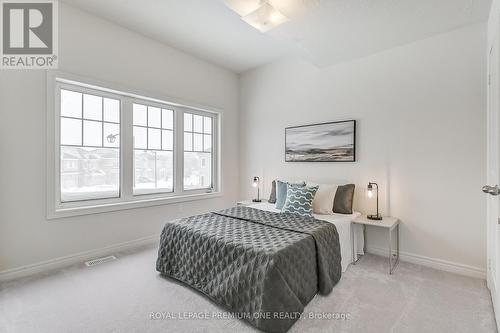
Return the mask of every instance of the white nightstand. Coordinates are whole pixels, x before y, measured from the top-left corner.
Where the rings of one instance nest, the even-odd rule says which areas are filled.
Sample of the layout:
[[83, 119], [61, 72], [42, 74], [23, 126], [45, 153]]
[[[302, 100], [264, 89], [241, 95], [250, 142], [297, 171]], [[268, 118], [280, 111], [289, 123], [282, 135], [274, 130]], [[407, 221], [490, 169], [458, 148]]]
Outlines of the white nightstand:
[[[369, 219], [365, 216], [360, 216], [352, 221], [353, 224], [358, 224], [363, 225], [364, 243], [364, 252], [366, 252], [366, 226], [372, 226], [382, 228], [388, 230], [389, 236], [389, 274], [392, 274], [399, 263], [399, 226], [400, 222], [398, 218], [392, 217], [383, 217], [383, 219], [378, 221]], [[395, 229], [396, 231], [396, 252], [397, 253], [393, 254], [392, 245], [392, 234]], [[356, 264], [357, 260], [355, 260], [355, 249], [353, 245], [352, 260], [353, 264]], [[354, 240], [354, 228], [351, 228], [351, 239]], [[395, 260], [393, 260], [393, 256], [395, 256]]]
[[250, 200], [242, 200], [237, 202], [237, 205], [240, 206], [249, 206], [261, 203], [264, 203], [268, 201], [265, 199], [261, 199], [261, 202], [253, 202], [252, 199], [248, 199]]

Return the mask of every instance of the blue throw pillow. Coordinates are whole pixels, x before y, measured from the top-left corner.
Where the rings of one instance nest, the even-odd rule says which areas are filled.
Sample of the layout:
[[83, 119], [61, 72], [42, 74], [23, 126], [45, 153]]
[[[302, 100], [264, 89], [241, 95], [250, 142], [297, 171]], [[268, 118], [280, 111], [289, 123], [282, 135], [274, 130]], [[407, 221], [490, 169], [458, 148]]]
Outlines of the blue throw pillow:
[[288, 183], [283, 181], [277, 180], [276, 183], [276, 200], [275, 207], [280, 210], [282, 209], [285, 203], [287, 195], [287, 185], [289, 184], [292, 186], [300, 186], [302, 187], [306, 185], [305, 182], [295, 183]]
[[287, 195], [285, 203], [282, 210], [282, 213], [288, 213], [297, 215], [305, 217], [313, 217], [313, 212], [312, 203], [319, 186], [309, 187], [287, 186]]

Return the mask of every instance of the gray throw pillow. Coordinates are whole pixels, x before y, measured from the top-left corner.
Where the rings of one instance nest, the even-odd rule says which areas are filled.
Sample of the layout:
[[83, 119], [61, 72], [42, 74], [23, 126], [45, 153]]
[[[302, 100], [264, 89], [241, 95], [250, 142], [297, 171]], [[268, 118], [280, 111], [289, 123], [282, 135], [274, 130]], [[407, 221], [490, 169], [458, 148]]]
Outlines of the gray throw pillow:
[[271, 193], [268, 202], [271, 203], [276, 203], [276, 180], [273, 180], [272, 185]]
[[305, 217], [313, 217], [313, 212], [312, 203], [315, 195], [318, 189], [318, 186], [310, 187], [302, 187], [298, 186], [288, 185], [287, 188], [287, 195], [285, 203], [282, 210], [282, 213], [288, 213], [297, 215]]
[[335, 196], [334, 200], [333, 211], [334, 213], [345, 214], [352, 214], [353, 198], [354, 194], [355, 186], [354, 184], [347, 184], [338, 186]]

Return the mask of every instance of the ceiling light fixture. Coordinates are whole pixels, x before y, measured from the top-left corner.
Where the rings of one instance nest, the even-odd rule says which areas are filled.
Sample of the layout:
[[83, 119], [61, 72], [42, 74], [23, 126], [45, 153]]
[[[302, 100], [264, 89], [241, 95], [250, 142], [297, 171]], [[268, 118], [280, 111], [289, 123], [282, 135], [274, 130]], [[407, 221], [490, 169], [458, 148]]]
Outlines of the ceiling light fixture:
[[242, 17], [242, 19], [253, 27], [262, 32], [266, 32], [288, 21], [289, 19], [279, 11], [270, 4], [268, 2], [264, 2], [258, 9], [245, 16]]
[[271, 4], [268, 0], [252, 1], [246, 2], [244, 7], [242, 1], [235, 0], [227, 1], [228, 5], [241, 16], [242, 20], [246, 22], [253, 27], [262, 32], [266, 32], [290, 20], [273, 6]]

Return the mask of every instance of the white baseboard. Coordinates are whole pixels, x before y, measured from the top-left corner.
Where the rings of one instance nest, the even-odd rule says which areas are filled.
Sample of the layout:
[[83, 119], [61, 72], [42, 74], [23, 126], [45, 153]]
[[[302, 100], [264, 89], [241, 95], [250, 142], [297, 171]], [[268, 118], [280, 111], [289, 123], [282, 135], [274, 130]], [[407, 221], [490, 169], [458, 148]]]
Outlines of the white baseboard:
[[[440, 259], [423, 256], [406, 252], [400, 251], [400, 260], [403, 261], [416, 264], [440, 270], [481, 279], [486, 279], [486, 271], [480, 268], [463, 264]], [[378, 255], [388, 257], [388, 248], [372, 247], [367, 247], [367, 252]]]
[[160, 242], [159, 241], [159, 235], [154, 235], [116, 244], [93, 250], [78, 253], [67, 256], [61, 257], [40, 262], [11, 269], [0, 271], [0, 282], [16, 279], [27, 276], [46, 271], [57, 269], [86, 261], [95, 258], [112, 254], [121, 251], [140, 247]]
[[[19, 267], [12, 269], [0, 271], [0, 282], [16, 279], [42, 272], [52, 270], [79, 263], [92, 259], [125, 250], [153, 244], [158, 242], [158, 235], [154, 235], [134, 240], [116, 244], [98, 249], [89, 251], [82, 252], [71, 255], [48, 260], [37, 263]], [[440, 259], [422, 256], [405, 252], [400, 252], [400, 260], [436, 269], [450, 272], [472, 277], [486, 279], [486, 272], [480, 268]], [[388, 249], [377, 247], [368, 247], [366, 252], [387, 257]]]
[[497, 294], [496, 281], [494, 276], [493, 275], [491, 270], [488, 270], [488, 277], [487, 282], [488, 280], [488, 286], [490, 290], [491, 297], [495, 316], [495, 320], [498, 328], [499, 326], [500, 328], [500, 318], [499, 313], [500, 309], [497, 307], [499, 306], [498, 301]]

